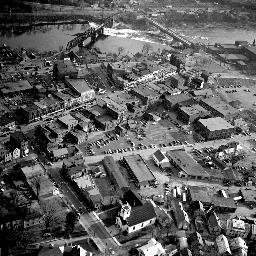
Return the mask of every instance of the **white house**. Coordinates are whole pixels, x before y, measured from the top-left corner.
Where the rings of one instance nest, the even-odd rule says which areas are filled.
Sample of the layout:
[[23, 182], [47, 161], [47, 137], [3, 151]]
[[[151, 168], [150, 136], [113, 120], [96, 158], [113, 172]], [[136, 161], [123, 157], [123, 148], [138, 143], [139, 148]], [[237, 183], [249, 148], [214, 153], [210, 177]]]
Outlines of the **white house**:
[[168, 159], [162, 151], [158, 149], [152, 156], [155, 163], [158, 167], [165, 168], [170, 167], [170, 163]]
[[16, 159], [20, 157], [21, 156], [21, 152], [19, 148], [15, 148], [12, 153], [13, 153], [13, 159]]
[[227, 237], [222, 234], [220, 235], [216, 238], [215, 243], [218, 254], [218, 255], [222, 256], [220, 255], [232, 255], [231, 252], [229, 244]]
[[123, 204], [122, 205], [121, 210], [118, 215], [116, 219], [116, 224], [120, 227], [122, 231], [126, 231], [130, 233], [137, 231], [147, 226], [154, 224], [156, 220], [156, 214], [154, 208], [154, 207], [150, 201], [147, 201], [146, 203], [140, 206], [131, 207], [128, 202]]
[[151, 238], [146, 244], [138, 248], [137, 249], [139, 253], [139, 256], [160, 256], [165, 255], [165, 250], [162, 246], [161, 243], [157, 242], [154, 238]]

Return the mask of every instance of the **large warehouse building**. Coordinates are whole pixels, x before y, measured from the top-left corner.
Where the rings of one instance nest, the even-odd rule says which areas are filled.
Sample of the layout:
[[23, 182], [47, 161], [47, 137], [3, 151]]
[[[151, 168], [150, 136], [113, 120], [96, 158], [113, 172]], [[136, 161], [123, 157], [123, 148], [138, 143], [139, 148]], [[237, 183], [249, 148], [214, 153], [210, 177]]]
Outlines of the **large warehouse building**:
[[200, 119], [198, 120], [197, 125], [197, 129], [202, 136], [206, 139], [209, 140], [220, 139], [229, 138], [234, 131], [235, 129], [236, 128], [224, 119], [220, 117], [214, 117], [216, 118]]
[[149, 168], [146, 164], [142, 157], [138, 154], [136, 155], [134, 155], [124, 156], [123, 161], [124, 159], [124, 164], [125, 164], [129, 172], [135, 179], [136, 185], [141, 188], [142, 187], [147, 187], [151, 185], [154, 185], [156, 180], [153, 174]]

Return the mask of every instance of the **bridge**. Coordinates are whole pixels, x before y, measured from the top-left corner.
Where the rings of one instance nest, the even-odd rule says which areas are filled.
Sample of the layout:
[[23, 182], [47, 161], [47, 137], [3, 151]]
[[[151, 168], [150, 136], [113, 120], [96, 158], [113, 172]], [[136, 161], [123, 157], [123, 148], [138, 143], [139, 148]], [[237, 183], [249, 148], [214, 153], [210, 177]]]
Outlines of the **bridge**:
[[193, 45], [193, 43], [188, 40], [175, 31], [171, 29], [165, 27], [160, 24], [154, 20], [144, 15], [142, 16], [150, 23], [156, 27], [161, 31], [175, 39], [177, 41], [181, 43], [185, 46], [188, 47], [192, 47]]
[[106, 18], [102, 24], [95, 28], [92, 28], [92, 27], [86, 30], [85, 32], [77, 34], [76, 37], [69, 41], [66, 47], [66, 51], [70, 51], [70, 50], [78, 45], [82, 45], [85, 40], [90, 37], [92, 42], [95, 42], [98, 36], [103, 35], [104, 29], [104, 27], [112, 27], [113, 25], [113, 16], [115, 15], [109, 16], [111, 17]]

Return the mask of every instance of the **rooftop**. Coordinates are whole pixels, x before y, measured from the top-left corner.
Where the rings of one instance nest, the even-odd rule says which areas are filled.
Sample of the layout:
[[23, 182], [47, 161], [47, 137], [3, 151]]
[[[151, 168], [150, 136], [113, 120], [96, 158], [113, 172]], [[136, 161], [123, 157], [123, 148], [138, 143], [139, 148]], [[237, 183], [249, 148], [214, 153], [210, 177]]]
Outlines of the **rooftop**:
[[81, 176], [77, 178], [74, 179], [75, 182], [80, 189], [86, 189], [86, 190], [90, 189], [94, 187], [94, 183], [92, 179], [89, 175], [84, 175], [82, 176]]
[[55, 149], [51, 152], [53, 153], [53, 157], [57, 157], [55, 158], [61, 157], [68, 154], [68, 149], [66, 148], [58, 148], [60, 149]]
[[191, 155], [189, 155], [186, 151], [182, 150], [172, 150], [166, 152], [166, 156], [173, 162], [183, 171], [188, 175], [195, 176], [209, 177], [209, 174], [205, 171], [203, 167], [194, 160]]
[[42, 165], [40, 164], [35, 164], [37, 165], [30, 166], [26, 166], [21, 168], [21, 170], [26, 177], [27, 179], [31, 178], [35, 176], [40, 176], [44, 175], [45, 171]]
[[191, 106], [185, 106], [180, 108], [180, 110], [184, 112], [185, 113], [190, 116], [195, 115], [201, 113], [207, 113], [208, 111], [198, 104]]
[[92, 90], [88, 84], [85, 79], [71, 79], [67, 78], [66, 81], [67, 84], [74, 90], [78, 93], [81, 94], [85, 92], [91, 91]]
[[230, 247], [229, 246], [228, 239], [222, 234], [220, 235], [216, 238], [217, 249], [218, 247], [218, 252], [221, 256], [223, 253], [223, 255], [227, 252], [231, 255]]
[[19, 81], [4, 83], [2, 89], [1, 87], [1, 92], [4, 94], [13, 93], [22, 91], [29, 90], [33, 88], [27, 80], [19, 80]]
[[224, 119], [220, 117], [213, 117], [215, 118], [199, 119], [198, 122], [200, 123], [206, 128], [210, 131], [216, 131], [226, 129], [231, 129], [235, 127], [232, 125]]
[[256, 202], [256, 192], [255, 190], [247, 189], [241, 189], [240, 192], [245, 202]]
[[58, 118], [59, 121], [68, 126], [74, 126], [78, 124], [78, 120], [71, 115], [69, 114]]
[[153, 206], [151, 202], [149, 201], [144, 204], [145, 205], [140, 206], [132, 207], [130, 216], [126, 219], [127, 221], [127, 223], [130, 227], [141, 223], [154, 218], [156, 217], [156, 214]]
[[144, 161], [142, 157], [138, 154], [134, 155], [124, 156], [124, 159], [135, 176], [139, 183], [146, 182], [154, 181], [155, 179], [154, 175], [152, 173]]

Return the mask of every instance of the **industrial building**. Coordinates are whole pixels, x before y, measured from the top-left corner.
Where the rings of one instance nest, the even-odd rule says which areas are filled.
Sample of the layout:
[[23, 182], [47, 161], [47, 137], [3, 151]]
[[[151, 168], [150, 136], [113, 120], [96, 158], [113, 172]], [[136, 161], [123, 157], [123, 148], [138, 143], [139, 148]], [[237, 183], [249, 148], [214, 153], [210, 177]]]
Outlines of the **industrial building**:
[[132, 176], [133, 176], [138, 187], [147, 187], [151, 185], [154, 185], [156, 180], [153, 174], [143, 159], [139, 154], [135, 155], [124, 156], [123, 161], [128, 170], [131, 175]]
[[231, 137], [231, 134], [234, 133], [235, 129], [236, 128], [224, 119], [220, 117], [214, 117], [216, 118], [199, 119], [196, 125], [197, 125], [197, 130], [204, 138], [208, 140], [221, 139], [227, 138]]

